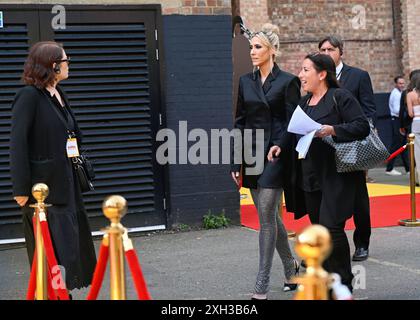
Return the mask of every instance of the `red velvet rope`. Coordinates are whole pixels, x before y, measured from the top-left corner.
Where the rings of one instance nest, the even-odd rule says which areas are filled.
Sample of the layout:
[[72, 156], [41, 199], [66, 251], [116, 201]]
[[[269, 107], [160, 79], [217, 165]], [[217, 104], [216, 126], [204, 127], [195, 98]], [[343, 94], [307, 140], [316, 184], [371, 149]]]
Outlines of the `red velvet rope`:
[[136, 289], [139, 300], [151, 300], [150, 294], [149, 294], [138, 259], [136, 252], [132, 249], [131, 249], [127, 251], [126, 250], [125, 255], [129, 265]]
[[[51, 277], [51, 272], [54, 267], [58, 265], [54, 252], [48, 226], [47, 221], [42, 221], [40, 222], [46, 255], [49, 269], [48, 272]], [[66, 288], [65, 287], [65, 282], [61, 273], [61, 269], [58, 269], [58, 274], [54, 276], [60, 277], [61, 284], [64, 284], [64, 288], [54, 288], [58, 299], [63, 300], [69, 300], [69, 296]], [[52, 285], [49, 280], [49, 286]]]
[[[35, 298], [36, 287], [37, 257], [37, 250], [35, 247], [34, 254], [34, 258], [33, 258], [31, 271], [28, 288], [27, 295], [27, 300], [34, 300]], [[64, 294], [57, 295], [52, 286], [51, 262], [47, 266], [47, 294], [49, 300], [57, 300], [58, 296], [62, 299], [65, 299], [65, 295], [67, 294], [67, 290]], [[47, 236], [50, 240], [50, 235], [46, 221], [42, 221], [41, 224], [41, 230], [44, 241], [44, 243], [48, 243]], [[47, 261], [55, 261], [55, 265], [57, 265], [55, 257], [53, 251], [52, 257], [48, 254], [46, 249]], [[34, 234], [36, 238], [37, 228], [36, 218], [34, 215], [33, 220], [33, 224]], [[45, 231], [45, 226], [46, 224], [47, 231]], [[48, 246], [44, 244], [45, 247]], [[49, 242], [51, 243], [51, 239]]]
[[27, 296], [26, 300], [34, 300], [35, 296], [36, 284], [36, 266], [37, 262], [36, 255], [37, 252], [35, 248], [31, 271], [28, 288], [27, 292]]
[[386, 162], [388, 162], [397, 156], [404, 151], [407, 147], [407, 145], [405, 145], [403, 146], [394, 152], [387, 158]]
[[87, 300], [96, 300], [103, 281], [104, 276], [109, 255], [109, 246], [105, 244], [105, 241], [102, 241], [102, 244], [101, 244], [99, 256], [95, 270], [92, 282], [91, 288], [88, 295]]
[[[27, 300], [34, 300], [35, 296], [36, 286], [36, 267], [37, 261], [36, 256], [37, 252], [36, 247], [35, 247], [30, 277], [28, 286], [27, 295]], [[33, 216], [32, 221], [33, 225], [34, 235], [36, 238], [36, 218], [37, 217]]]

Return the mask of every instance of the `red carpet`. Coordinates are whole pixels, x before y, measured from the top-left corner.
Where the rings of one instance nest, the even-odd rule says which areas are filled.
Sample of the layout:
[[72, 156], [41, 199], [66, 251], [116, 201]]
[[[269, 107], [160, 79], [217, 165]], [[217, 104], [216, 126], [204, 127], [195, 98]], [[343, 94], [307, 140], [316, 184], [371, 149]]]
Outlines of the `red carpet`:
[[[410, 194], [406, 195], [382, 196], [370, 198], [371, 220], [372, 228], [386, 227], [398, 225], [398, 221], [402, 219], [411, 219], [410, 198]], [[259, 225], [257, 213], [254, 205], [241, 205], [241, 225], [257, 230], [259, 229]], [[299, 232], [306, 226], [311, 225], [307, 214], [305, 217], [295, 221], [293, 214], [284, 212], [283, 217], [286, 229]], [[354, 229], [353, 219], [347, 220], [346, 229], [349, 230]], [[420, 194], [416, 194], [416, 203], [420, 205]]]

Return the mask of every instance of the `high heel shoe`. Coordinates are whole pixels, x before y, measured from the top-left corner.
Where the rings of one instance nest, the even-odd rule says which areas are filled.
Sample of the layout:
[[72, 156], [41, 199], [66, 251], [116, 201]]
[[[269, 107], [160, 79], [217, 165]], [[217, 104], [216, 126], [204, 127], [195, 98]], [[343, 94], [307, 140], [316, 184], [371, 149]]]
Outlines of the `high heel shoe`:
[[[298, 284], [296, 283], [286, 283], [285, 281], [283, 289], [284, 292], [295, 291], [297, 288]], [[294, 265], [295, 271], [294, 276], [296, 277], [299, 275], [300, 265], [295, 259], [294, 261]]]

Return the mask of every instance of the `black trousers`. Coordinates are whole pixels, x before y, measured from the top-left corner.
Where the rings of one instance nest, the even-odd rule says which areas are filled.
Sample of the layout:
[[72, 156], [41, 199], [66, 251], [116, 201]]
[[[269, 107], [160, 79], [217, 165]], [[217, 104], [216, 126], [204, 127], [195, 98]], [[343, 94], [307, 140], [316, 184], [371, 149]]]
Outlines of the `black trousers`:
[[[356, 248], [363, 248], [367, 249], [369, 248], [371, 232], [370, 207], [368, 192], [362, 192], [361, 191], [356, 193], [356, 205], [354, 209], [353, 220], [354, 218], [355, 229], [353, 237], [354, 244]], [[363, 188], [367, 188], [365, 183]]]
[[330, 273], [336, 273], [340, 275], [342, 283], [348, 287], [352, 291], [353, 289], [352, 284], [353, 276], [351, 268], [350, 246], [345, 231], [345, 222], [326, 222], [332, 219], [324, 219], [322, 214], [320, 214], [320, 208], [322, 197], [321, 191], [316, 191], [314, 192], [305, 192], [305, 201], [309, 215], [312, 224], [319, 224], [327, 228], [330, 233], [333, 247], [330, 255], [324, 262], [323, 266], [326, 271]]
[[[391, 147], [389, 151], [392, 153], [407, 143], [407, 140], [405, 135], [401, 135], [399, 131], [400, 127], [400, 122], [398, 117], [392, 117], [392, 142]], [[400, 154], [404, 167], [407, 173], [411, 170], [410, 169], [408, 155], [408, 150], [405, 150], [404, 152]], [[394, 169], [394, 164], [396, 157], [388, 162], [386, 169], [386, 171], [390, 171]]]

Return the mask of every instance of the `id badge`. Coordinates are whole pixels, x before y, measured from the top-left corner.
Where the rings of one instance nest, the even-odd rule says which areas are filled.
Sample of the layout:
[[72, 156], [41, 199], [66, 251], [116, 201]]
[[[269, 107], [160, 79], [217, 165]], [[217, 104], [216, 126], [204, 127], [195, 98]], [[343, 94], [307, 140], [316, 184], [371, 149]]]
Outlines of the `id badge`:
[[79, 152], [76, 138], [68, 138], [66, 148], [67, 152], [67, 156], [70, 158], [77, 157], [79, 156]]

